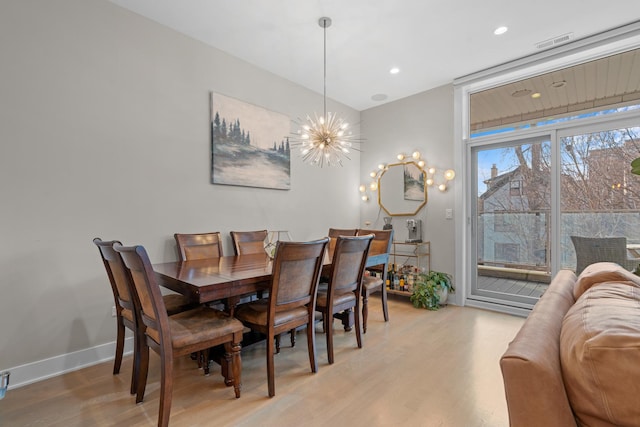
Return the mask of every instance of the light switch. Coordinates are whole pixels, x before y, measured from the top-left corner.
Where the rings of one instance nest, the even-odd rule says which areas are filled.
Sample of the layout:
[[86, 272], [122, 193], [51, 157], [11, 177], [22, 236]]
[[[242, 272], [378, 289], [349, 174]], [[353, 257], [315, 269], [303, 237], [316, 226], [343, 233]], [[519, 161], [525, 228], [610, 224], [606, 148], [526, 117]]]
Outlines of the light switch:
[[445, 218], [448, 219], [452, 219], [453, 217], [453, 210], [450, 208], [449, 208], [445, 210]]

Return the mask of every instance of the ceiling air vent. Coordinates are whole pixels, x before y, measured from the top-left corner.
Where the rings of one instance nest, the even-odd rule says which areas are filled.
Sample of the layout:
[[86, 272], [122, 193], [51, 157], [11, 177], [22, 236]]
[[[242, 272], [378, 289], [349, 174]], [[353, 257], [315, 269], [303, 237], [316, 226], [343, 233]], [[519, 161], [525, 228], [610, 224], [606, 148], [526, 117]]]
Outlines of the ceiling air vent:
[[535, 46], [538, 49], [544, 49], [552, 47], [569, 42], [574, 37], [573, 33], [568, 33], [543, 41], [536, 43]]

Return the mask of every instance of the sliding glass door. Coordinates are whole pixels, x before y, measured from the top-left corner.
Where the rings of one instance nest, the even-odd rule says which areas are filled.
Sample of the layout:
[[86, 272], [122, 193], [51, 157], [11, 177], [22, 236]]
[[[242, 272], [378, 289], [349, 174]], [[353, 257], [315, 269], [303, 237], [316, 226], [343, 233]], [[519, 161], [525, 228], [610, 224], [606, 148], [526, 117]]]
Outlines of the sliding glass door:
[[546, 136], [490, 144], [475, 147], [471, 150], [474, 184], [472, 198], [476, 200], [472, 205], [474, 226], [473, 231], [474, 250], [471, 294], [491, 300], [527, 307], [535, 304], [549, 282], [551, 270], [550, 232], [551, 228], [551, 140]]
[[[469, 251], [472, 261], [468, 299], [522, 308], [532, 307], [544, 292], [554, 273], [562, 267], [578, 271], [577, 265], [598, 260], [617, 262], [631, 270], [640, 264], [640, 176], [631, 174], [631, 160], [640, 156], [640, 117], [636, 116], [628, 119], [571, 126], [567, 124], [550, 129], [548, 135], [506, 140], [497, 138], [476, 144], [468, 150], [472, 175], [471, 193], [468, 197], [471, 214], [470, 240], [473, 244]], [[579, 242], [578, 237], [605, 239]]]

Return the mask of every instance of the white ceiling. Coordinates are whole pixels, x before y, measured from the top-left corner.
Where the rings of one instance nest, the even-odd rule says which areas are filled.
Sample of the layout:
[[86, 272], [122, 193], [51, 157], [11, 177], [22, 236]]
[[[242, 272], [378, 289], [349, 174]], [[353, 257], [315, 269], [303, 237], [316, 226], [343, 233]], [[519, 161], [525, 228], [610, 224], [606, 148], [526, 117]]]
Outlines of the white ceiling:
[[[323, 93], [323, 29], [317, 24], [321, 16], [329, 16], [334, 23], [327, 30], [327, 96], [358, 110], [363, 110], [449, 83], [455, 78], [538, 52], [537, 43], [571, 32], [575, 40], [638, 20], [640, 16], [640, 0], [617, 0], [609, 3], [599, 0], [538, 0], [525, 3], [511, 0], [237, 0], [109, 0], [115, 3], [266, 70], [319, 93]], [[492, 30], [501, 25], [509, 26], [509, 31], [501, 36], [495, 36]], [[386, 101], [373, 101], [372, 95], [386, 94]], [[398, 66], [401, 72], [391, 76], [389, 69]]]

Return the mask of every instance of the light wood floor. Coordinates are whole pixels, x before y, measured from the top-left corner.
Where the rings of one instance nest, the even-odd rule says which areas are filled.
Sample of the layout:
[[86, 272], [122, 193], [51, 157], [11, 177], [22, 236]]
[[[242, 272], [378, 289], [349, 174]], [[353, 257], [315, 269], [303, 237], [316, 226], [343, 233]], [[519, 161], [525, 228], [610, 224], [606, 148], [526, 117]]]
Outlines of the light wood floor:
[[[265, 343], [243, 348], [243, 386], [241, 399], [235, 399], [232, 388], [225, 387], [216, 364], [212, 366], [212, 374], [206, 378], [189, 357], [176, 361], [171, 426], [394, 426], [507, 427], [508, 418], [501, 375], [498, 362], [508, 343], [523, 323], [523, 318], [471, 308], [448, 306], [436, 312], [414, 309], [406, 299], [395, 297], [389, 301], [390, 323], [383, 322], [379, 299], [372, 297], [368, 331], [364, 338], [364, 349], [357, 349], [354, 332], [344, 333], [339, 322], [335, 322], [335, 365], [327, 364], [325, 337], [318, 326], [317, 341], [319, 368], [317, 375], [310, 372], [304, 332], [299, 332], [295, 348], [288, 347], [288, 338], [284, 339], [281, 353], [276, 356], [276, 397], [269, 399], [267, 393]], [[159, 390], [159, 361], [152, 352], [152, 357], [145, 401], [138, 405], [128, 391], [131, 371], [131, 356], [125, 358], [119, 376], [111, 375], [112, 363], [108, 362], [17, 389], [10, 389], [0, 404], [0, 426], [154, 426], [157, 421]]]

